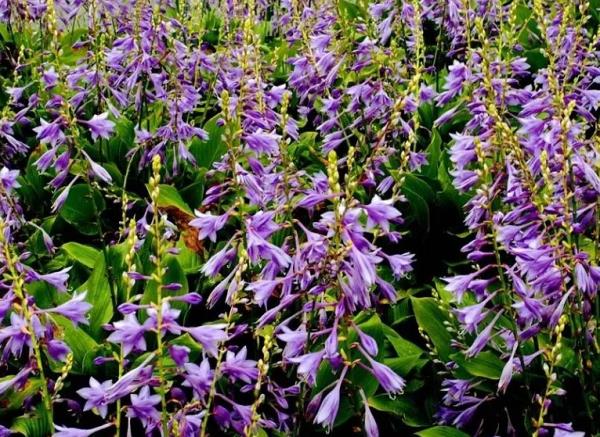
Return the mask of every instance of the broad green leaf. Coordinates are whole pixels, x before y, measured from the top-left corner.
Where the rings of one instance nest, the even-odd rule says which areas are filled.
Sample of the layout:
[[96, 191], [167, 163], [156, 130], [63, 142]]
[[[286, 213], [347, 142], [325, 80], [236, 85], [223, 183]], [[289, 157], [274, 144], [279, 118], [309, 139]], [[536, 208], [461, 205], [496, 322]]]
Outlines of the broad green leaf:
[[436, 302], [433, 298], [420, 298], [412, 297], [411, 299], [418, 325], [424, 330], [431, 339], [440, 357], [443, 361], [447, 361], [451, 351], [450, 345], [452, 338], [450, 334], [447, 330], [443, 322], [447, 320], [445, 314], [441, 311]]
[[207, 141], [203, 141], [197, 138], [193, 139], [190, 146], [190, 152], [195, 158], [198, 166], [202, 168], [210, 169], [215, 161], [216, 161], [227, 151], [227, 147], [222, 138], [224, 128], [217, 123], [219, 116], [215, 116], [206, 123], [204, 127], [209, 137]]
[[427, 202], [419, 192], [415, 191], [407, 186], [402, 186], [402, 194], [407, 198], [409, 206], [411, 219], [412, 217], [420, 227], [426, 230], [429, 230], [430, 224], [430, 210]]
[[54, 287], [43, 281], [35, 281], [26, 285], [27, 292], [34, 297], [37, 306], [44, 309], [56, 306], [56, 305], [68, 300], [69, 296], [65, 293], [58, 293]]
[[87, 330], [94, 338], [98, 339], [102, 331], [102, 325], [109, 322], [113, 315], [113, 310], [111, 291], [108, 280], [104, 256], [99, 256], [96, 260], [93, 271], [87, 281], [78, 288], [78, 292], [87, 291], [86, 299], [92, 306], [88, 314], [89, 318], [89, 326]]
[[159, 195], [157, 203], [159, 207], [174, 207], [190, 215], [194, 215], [191, 209], [186, 203], [178, 192], [177, 189], [170, 185], [162, 184], [159, 187]]
[[362, 18], [364, 19], [367, 15], [367, 13], [361, 5], [354, 1], [346, 0], [341, 0], [339, 3], [340, 12], [344, 14], [347, 18], [353, 20], [357, 18]]
[[75, 227], [81, 233], [87, 235], [94, 235], [98, 232], [97, 223], [97, 215], [104, 209], [105, 205], [104, 200], [98, 192], [92, 190], [88, 184], [76, 184], [70, 189], [66, 200], [59, 213], [62, 218]]
[[432, 133], [431, 141], [426, 151], [427, 155], [428, 164], [423, 168], [423, 174], [431, 178], [435, 178], [437, 177], [440, 158], [441, 156], [441, 148], [442, 140], [438, 131], [435, 128]]
[[469, 435], [455, 428], [446, 426], [437, 426], [422, 430], [416, 433], [419, 437], [469, 437]]
[[48, 416], [43, 412], [43, 407], [39, 406], [35, 412], [16, 418], [11, 427], [12, 432], [23, 434], [26, 437], [44, 437], [50, 435], [50, 424], [48, 420]]
[[101, 347], [95, 340], [79, 327], [75, 327], [71, 321], [61, 316], [53, 316], [54, 320], [59, 324], [63, 332], [65, 342], [69, 347], [73, 354], [74, 363], [71, 372], [73, 373], [85, 375], [95, 374], [97, 368], [94, 364], [93, 361]]
[[432, 187], [425, 177], [421, 177], [410, 174], [406, 174], [404, 180], [403, 188], [407, 188], [416, 193], [428, 204], [435, 202], [435, 193]]
[[176, 258], [184, 272], [188, 274], [198, 273], [202, 265], [199, 257], [197, 253], [186, 246], [182, 238], [181, 237], [177, 243], [177, 248], [179, 252], [176, 256]]
[[368, 398], [368, 405], [376, 410], [393, 414], [394, 415], [402, 417], [404, 422], [411, 426], [422, 426], [428, 423], [428, 419], [424, 415], [422, 410], [419, 406], [414, 397], [407, 395], [392, 397], [386, 394], [382, 394]]
[[100, 251], [90, 246], [89, 246], [75, 242], [69, 242], [62, 245], [61, 248], [67, 255], [71, 260], [76, 261], [80, 263], [89, 268], [93, 268], [99, 255], [100, 255]]
[[421, 354], [413, 354], [411, 355], [405, 355], [395, 358], [390, 358], [385, 360], [385, 364], [389, 366], [393, 370], [397, 373], [402, 376], [407, 376], [413, 369], [423, 367], [427, 362], [427, 360], [421, 358]]
[[410, 356], [419, 356], [423, 351], [422, 349], [413, 343], [403, 338], [393, 329], [386, 325], [383, 325], [383, 332], [387, 339], [389, 341], [399, 357]]
[[499, 379], [503, 369], [504, 364], [496, 355], [489, 351], [480, 352], [476, 357], [470, 358], [466, 358], [464, 354], [460, 353], [453, 354], [449, 357], [458, 364], [463, 369], [467, 371], [470, 375], [482, 377], [495, 380]]
[[199, 169], [194, 182], [187, 186], [179, 190], [180, 195], [185, 202], [193, 208], [198, 207], [201, 203], [204, 197], [204, 191], [205, 185], [204, 177], [205, 169]]
[[[176, 291], [169, 291], [163, 290], [162, 295], [165, 296], [173, 296], [185, 294], [189, 291], [187, 276], [177, 260], [174, 256], [169, 256], [164, 258], [164, 264], [167, 269], [166, 273], [163, 278], [163, 286], [172, 283], [178, 283], [182, 286], [180, 290]], [[147, 283], [141, 302], [142, 304], [146, 304], [157, 301], [157, 285], [155, 281], [152, 280]], [[186, 307], [185, 305], [179, 302], [173, 302], [172, 306], [178, 308]]]
[[134, 123], [130, 120], [126, 118], [121, 118], [115, 121], [115, 130], [112, 136], [108, 141], [105, 150], [107, 160], [119, 166], [125, 172], [128, 160], [125, 159], [126, 154], [134, 145], [135, 138]]

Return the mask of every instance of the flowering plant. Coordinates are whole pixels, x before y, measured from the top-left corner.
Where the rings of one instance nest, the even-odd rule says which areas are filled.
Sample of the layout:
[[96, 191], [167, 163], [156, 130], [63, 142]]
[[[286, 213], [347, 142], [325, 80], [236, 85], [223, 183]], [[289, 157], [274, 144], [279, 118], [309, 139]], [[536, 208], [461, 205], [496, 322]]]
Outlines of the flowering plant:
[[371, 436], [415, 433], [421, 437], [480, 435], [578, 436], [600, 432], [594, 419], [600, 411], [597, 325], [600, 315], [599, 136], [599, 1], [487, 0], [318, 1], [80, 0], [0, 0], [0, 108], [0, 435], [81, 437], [95, 435], [292, 435], [353, 432]]

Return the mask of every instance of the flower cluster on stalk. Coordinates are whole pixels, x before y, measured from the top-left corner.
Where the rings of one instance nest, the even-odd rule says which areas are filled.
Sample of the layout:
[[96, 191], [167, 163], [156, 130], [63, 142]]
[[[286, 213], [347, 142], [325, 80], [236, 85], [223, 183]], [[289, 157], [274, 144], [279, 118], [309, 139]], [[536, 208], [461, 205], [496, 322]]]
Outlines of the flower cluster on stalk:
[[[329, 431], [351, 414], [361, 415], [360, 428], [370, 437], [380, 435], [373, 409], [383, 410], [381, 400], [403, 394], [409, 383], [387, 353], [390, 327], [370, 324], [402, 298], [409, 302], [422, 289], [403, 289], [419, 260], [403, 245], [406, 209], [427, 208], [412, 185], [433, 179], [464, 203], [463, 264], [453, 264], [432, 298], [448, 315], [443, 336], [451, 336], [452, 354], [440, 355], [438, 336], [419, 326], [442, 377], [436, 421], [476, 433], [491, 426], [482, 412], [513, 390], [524, 391], [534, 405], [523, 427], [536, 435], [579, 435], [568, 422], [549, 422], [556, 400], [568, 393], [559, 378], [575, 376], [578, 390], [594, 385], [600, 275], [598, 260], [600, 186], [597, 123], [600, 100], [597, 32], [591, 32], [592, 2], [414, 0], [370, 2], [297, 1], [93, 0], [0, 1], [3, 55], [13, 70], [4, 80], [0, 129], [0, 367], [7, 377], [0, 380], [0, 395], [22, 393], [25, 411], [56, 436], [85, 436], [100, 433], [193, 436], [229, 432], [241, 435], [295, 432], [310, 423]], [[496, 377], [459, 371], [484, 356], [499, 367]], [[517, 435], [510, 412], [495, 433]], [[592, 396], [580, 396], [588, 419], [593, 422]], [[447, 151], [423, 145], [445, 137]], [[572, 354], [571, 376], [562, 363], [567, 350]], [[539, 367], [544, 383], [528, 379]], [[536, 49], [525, 49], [530, 37], [536, 39]]]

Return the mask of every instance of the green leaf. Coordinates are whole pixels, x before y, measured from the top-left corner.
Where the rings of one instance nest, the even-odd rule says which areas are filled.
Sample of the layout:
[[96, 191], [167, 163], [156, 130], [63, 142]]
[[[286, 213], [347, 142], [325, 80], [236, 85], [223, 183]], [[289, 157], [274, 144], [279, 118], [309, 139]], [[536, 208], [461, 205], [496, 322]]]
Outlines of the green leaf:
[[157, 201], [158, 207], [174, 207], [189, 214], [193, 216], [193, 212], [178, 192], [173, 186], [164, 184], [159, 184], [159, 196]]
[[435, 202], [435, 193], [429, 182], [427, 182], [426, 178], [413, 175], [412, 173], [405, 175], [403, 187], [409, 189], [420, 196], [428, 204]]
[[427, 155], [428, 163], [423, 169], [423, 174], [428, 177], [432, 178], [436, 178], [438, 173], [439, 162], [441, 157], [441, 148], [442, 140], [440, 135], [437, 129], [433, 129], [431, 141], [427, 149]]
[[341, 0], [339, 3], [339, 8], [342, 13], [349, 19], [364, 18], [367, 16], [367, 13], [362, 6], [353, 1], [347, 0]]
[[177, 243], [177, 248], [180, 252], [175, 256], [181, 267], [186, 274], [191, 274], [199, 272], [202, 265], [199, 257], [197, 253], [186, 246], [183, 238], [180, 238]]
[[101, 347], [95, 340], [79, 327], [75, 327], [71, 321], [61, 316], [53, 316], [54, 319], [62, 329], [65, 343], [69, 346], [73, 354], [74, 363], [71, 372], [77, 374], [88, 375], [96, 373], [97, 366], [93, 362], [93, 361]]
[[435, 426], [418, 432], [415, 434], [421, 437], [469, 437], [469, 435], [455, 428], [446, 426]]
[[111, 291], [110, 289], [104, 256], [99, 256], [96, 260], [93, 271], [87, 281], [78, 288], [79, 292], [87, 291], [86, 299], [92, 306], [88, 314], [90, 323], [87, 329], [94, 338], [98, 339], [102, 331], [102, 325], [109, 322], [113, 315], [113, 309]]
[[18, 417], [12, 424], [11, 429], [13, 432], [22, 434], [26, 437], [42, 437], [50, 435], [50, 424], [48, 420], [48, 416], [43, 412], [43, 407], [39, 406], [35, 413]]
[[227, 145], [222, 141], [222, 136], [224, 132], [224, 127], [218, 125], [217, 122], [220, 116], [215, 116], [208, 121], [204, 127], [209, 137], [207, 141], [203, 141], [197, 138], [193, 139], [190, 146], [190, 153], [195, 157], [198, 167], [209, 169], [211, 168], [213, 163], [219, 159], [227, 150]]
[[399, 357], [410, 356], [419, 356], [423, 351], [422, 349], [413, 343], [403, 338], [393, 329], [386, 325], [383, 325], [383, 331], [385, 336], [395, 350]]
[[421, 359], [421, 354], [413, 354], [411, 355], [405, 355], [400, 357], [394, 358], [390, 358], [385, 360], [385, 364], [389, 366], [392, 370], [402, 376], [406, 376], [414, 369], [423, 367], [427, 363], [427, 359]]
[[105, 207], [104, 200], [99, 192], [93, 191], [89, 185], [85, 184], [76, 184], [70, 189], [66, 200], [59, 213], [64, 220], [76, 227], [79, 232], [86, 235], [93, 235], [97, 233], [97, 223], [96, 210], [99, 214]]
[[3, 405], [3, 412], [8, 411], [15, 410], [23, 408], [23, 406], [26, 400], [41, 391], [41, 388], [43, 384], [41, 378], [35, 378], [29, 377], [25, 383], [25, 386], [15, 391], [14, 389], [11, 393], [10, 396], [6, 396], [7, 405]]
[[205, 185], [204, 177], [205, 169], [199, 169], [196, 174], [195, 181], [189, 185], [180, 189], [179, 192], [181, 196], [186, 203], [194, 208], [200, 205], [204, 197], [204, 193]]
[[121, 166], [122, 169], [125, 169], [128, 161], [124, 159], [127, 153], [134, 145], [135, 138], [134, 123], [130, 120], [126, 118], [121, 118], [115, 121], [115, 131], [112, 137], [108, 140], [108, 144], [106, 148], [106, 152], [107, 160]]
[[92, 247], [75, 242], [69, 242], [62, 245], [61, 248], [67, 255], [71, 260], [76, 261], [80, 263], [89, 268], [93, 268], [99, 255], [100, 255], [100, 251]]
[[410, 215], [420, 227], [428, 231], [430, 226], [430, 210], [427, 202], [419, 192], [415, 191], [408, 186], [402, 186], [402, 194], [407, 198], [410, 210]]
[[[184, 294], [189, 291], [188, 281], [185, 273], [178, 261], [174, 256], [169, 256], [164, 258], [164, 265], [167, 270], [163, 278], [163, 286], [172, 283], [179, 283], [182, 287], [177, 291], [163, 291], [163, 296], [169, 295], [172, 296], [176, 296]], [[152, 280], [147, 283], [141, 302], [142, 304], [146, 304], [157, 301], [157, 283]], [[172, 306], [176, 308], [181, 308], [186, 306], [180, 302], [173, 302]]]
[[386, 394], [382, 394], [368, 398], [368, 405], [376, 410], [389, 413], [403, 418], [404, 422], [411, 426], [422, 426], [428, 422], [421, 409], [413, 397], [405, 395], [402, 396], [392, 397]]
[[418, 298], [412, 297], [411, 299], [418, 325], [424, 330], [431, 339], [440, 357], [443, 361], [447, 361], [451, 351], [450, 343], [452, 339], [443, 322], [447, 320], [445, 315], [438, 307], [436, 301], [432, 298]]
[[465, 355], [461, 353], [452, 354], [450, 358], [458, 364], [461, 368], [465, 370], [471, 375], [495, 380], [499, 379], [503, 369], [504, 364], [496, 355], [489, 351], [485, 351], [480, 353], [475, 357], [469, 359], [465, 357]]

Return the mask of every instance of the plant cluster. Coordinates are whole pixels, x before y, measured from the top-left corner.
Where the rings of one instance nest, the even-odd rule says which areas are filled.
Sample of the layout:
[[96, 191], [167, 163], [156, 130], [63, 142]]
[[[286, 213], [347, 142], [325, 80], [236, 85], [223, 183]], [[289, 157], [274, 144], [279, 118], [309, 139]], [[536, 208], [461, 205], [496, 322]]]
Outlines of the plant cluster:
[[340, 434], [446, 436], [584, 436], [600, 432], [595, 419], [600, 413], [600, 347], [598, 340], [600, 266], [600, 135], [599, 0], [314, 0], [225, 0], [0, 0], [0, 435], [79, 437], [109, 435], [160, 435], [164, 436]]

